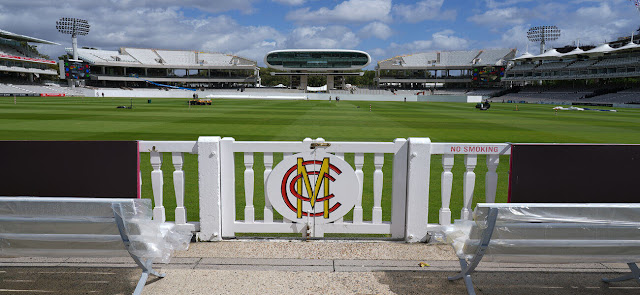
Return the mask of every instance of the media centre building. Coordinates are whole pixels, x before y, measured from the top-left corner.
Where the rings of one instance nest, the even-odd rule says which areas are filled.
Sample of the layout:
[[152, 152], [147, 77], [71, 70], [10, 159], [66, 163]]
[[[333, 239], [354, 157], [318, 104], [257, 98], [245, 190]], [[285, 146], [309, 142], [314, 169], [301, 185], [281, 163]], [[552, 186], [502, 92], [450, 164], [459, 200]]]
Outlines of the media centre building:
[[272, 72], [271, 75], [276, 75], [290, 76], [290, 87], [307, 90], [309, 76], [326, 76], [327, 82], [327, 89], [343, 89], [345, 86], [345, 76], [361, 76], [365, 73], [361, 70], [371, 63], [371, 56], [366, 52], [355, 50], [327, 49], [292, 49], [290, 50], [278, 50], [270, 52], [265, 56], [264, 61], [269, 68], [278, 70], [281, 72]]

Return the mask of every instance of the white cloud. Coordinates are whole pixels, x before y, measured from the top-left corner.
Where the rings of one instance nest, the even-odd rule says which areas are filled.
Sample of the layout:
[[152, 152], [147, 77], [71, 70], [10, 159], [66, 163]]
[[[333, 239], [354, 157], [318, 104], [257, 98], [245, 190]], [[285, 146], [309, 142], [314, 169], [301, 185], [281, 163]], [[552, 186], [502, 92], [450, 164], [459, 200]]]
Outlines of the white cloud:
[[[506, 0], [502, 1], [490, 0], [485, 0], [487, 7], [492, 9], [495, 8], [516, 5], [522, 3], [532, 2], [535, 0]], [[600, 1], [602, 0], [598, 0], [596, 1]]]
[[359, 23], [375, 21], [380, 21], [385, 22], [391, 19], [389, 14], [391, 10], [391, 0], [348, 0], [338, 4], [332, 9], [325, 7], [320, 8], [316, 10], [312, 10], [309, 8], [303, 8], [289, 12], [286, 17], [289, 20], [301, 23], [328, 24], [335, 23]]
[[[558, 21], [555, 23], [561, 30], [561, 37], [556, 41], [548, 42], [547, 48], [552, 47], [558, 47], [566, 45], [573, 44], [579, 39], [581, 45], [589, 44], [594, 45], [599, 45], [606, 41], [614, 41], [617, 37], [625, 35], [628, 36], [632, 31], [636, 29], [637, 22], [634, 20], [637, 16], [637, 12], [623, 7], [617, 6], [615, 10], [607, 2], [592, 2], [584, 2], [585, 6], [573, 11], [569, 12], [556, 8], [557, 13], [550, 15]], [[503, 32], [499, 41], [492, 41], [486, 43], [497, 44], [502, 44], [503, 47], [515, 47], [519, 48], [520, 52], [524, 52], [528, 45], [530, 53], [539, 53], [539, 44], [528, 41], [526, 32], [533, 25], [529, 24], [523, 24], [514, 26]], [[547, 9], [548, 13], [553, 13], [551, 9]]]
[[342, 26], [306, 26], [294, 29], [288, 36], [285, 44], [286, 48], [298, 49], [319, 48], [341, 48], [350, 49], [354, 48], [360, 44], [360, 40], [349, 28]]
[[297, 5], [301, 5], [305, 3], [305, 0], [273, 0], [271, 1], [283, 4], [295, 6]]
[[418, 40], [403, 44], [391, 43], [389, 47], [386, 51], [386, 57], [415, 53], [438, 50], [448, 51], [446, 50], [461, 50], [468, 49], [470, 45], [470, 40], [455, 36], [455, 32], [451, 30], [442, 30], [444, 31], [437, 32], [432, 35], [430, 40]]
[[428, 20], [455, 20], [456, 16], [456, 10], [448, 10], [442, 11], [442, 6], [445, 0], [424, 0], [413, 4], [406, 5], [404, 4], [400, 4], [394, 5], [393, 10], [395, 14], [405, 21], [411, 23], [416, 23]]
[[526, 16], [531, 17], [533, 13], [525, 9], [521, 9], [514, 7], [507, 8], [500, 8], [489, 10], [481, 14], [474, 15], [468, 18], [468, 21], [470, 21], [480, 25], [485, 25], [494, 27], [509, 26], [518, 24], [522, 24], [526, 21], [524, 17]]
[[265, 54], [271, 50], [283, 48], [287, 36], [270, 26], [243, 26], [231, 17], [225, 15], [188, 17], [177, 7], [158, 8], [132, 7], [125, 1], [111, 0], [92, 5], [82, 5], [86, 1], [81, 1], [79, 6], [73, 7], [62, 4], [58, 6], [35, 6], [13, 3], [3, 3], [0, 7], [0, 28], [13, 32], [56, 42], [64, 46], [38, 46], [39, 50], [53, 58], [63, 55], [65, 47], [71, 47], [70, 36], [58, 33], [55, 28], [55, 22], [62, 16], [76, 17], [81, 16], [89, 20], [91, 27], [90, 35], [78, 37], [79, 46], [87, 46], [110, 50], [116, 50], [121, 47], [130, 47], [211, 51], [237, 54], [261, 62]]
[[388, 39], [393, 33], [392, 29], [387, 25], [383, 23], [379, 22], [374, 22], [367, 25], [361, 29], [359, 33], [365, 38], [375, 37], [384, 40]]

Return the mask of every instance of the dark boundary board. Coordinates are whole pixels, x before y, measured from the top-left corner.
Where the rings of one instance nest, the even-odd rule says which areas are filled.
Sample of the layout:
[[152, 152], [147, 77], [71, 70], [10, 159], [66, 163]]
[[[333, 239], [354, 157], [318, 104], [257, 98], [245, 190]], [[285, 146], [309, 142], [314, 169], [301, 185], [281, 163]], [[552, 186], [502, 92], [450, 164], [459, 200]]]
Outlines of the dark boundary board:
[[138, 143], [134, 141], [0, 141], [0, 196], [74, 197], [119, 198], [136, 198], [140, 197], [139, 186], [139, 160]]
[[514, 144], [511, 148], [511, 165], [509, 181], [509, 202], [518, 203], [640, 203], [640, 188], [637, 184], [640, 180], [640, 145], [589, 145], [567, 144]]

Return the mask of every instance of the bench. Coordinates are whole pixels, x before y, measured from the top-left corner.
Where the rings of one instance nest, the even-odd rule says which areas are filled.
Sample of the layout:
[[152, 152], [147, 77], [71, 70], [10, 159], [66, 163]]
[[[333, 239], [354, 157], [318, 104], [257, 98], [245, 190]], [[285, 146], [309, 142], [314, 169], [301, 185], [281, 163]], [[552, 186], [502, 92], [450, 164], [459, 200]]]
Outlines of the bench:
[[476, 294], [471, 277], [481, 260], [498, 262], [533, 263], [626, 263], [630, 270], [629, 274], [613, 279], [602, 278], [606, 283], [630, 280], [640, 281], [640, 270], [636, 263], [640, 261], [640, 204], [576, 204], [558, 203], [538, 204], [516, 203], [506, 204], [485, 203], [478, 204], [474, 212], [474, 221], [458, 221], [445, 229], [445, 236], [454, 248], [459, 259], [461, 270], [460, 274], [447, 278], [451, 280], [464, 279], [468, 294]]
[[133, 294], [141, 294], [150, 274], [160, 277], [165, 276], [153, 270], [153, 261], [161, 260], [166, 261], [173, 250], [190, 241], [190, 234], [177, 234], [167, 225], [151, 220], [151, 202], [147, 199], [70, 198], [26, 197], [0, 197], [0, 257], [101, 257], [130, 256], [143, 271]]

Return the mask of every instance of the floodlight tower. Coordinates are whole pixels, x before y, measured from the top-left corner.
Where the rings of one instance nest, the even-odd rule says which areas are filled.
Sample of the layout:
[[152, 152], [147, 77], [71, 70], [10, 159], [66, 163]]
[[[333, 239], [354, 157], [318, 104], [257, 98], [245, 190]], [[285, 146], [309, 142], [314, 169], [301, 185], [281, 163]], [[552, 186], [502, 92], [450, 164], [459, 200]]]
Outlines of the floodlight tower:
[[69, 34], [72, 36], [73, 60], [78, 60], [77, 47], [77, 35], [87, 35], [90, 30], [90, 26], [87, 20], [80, 19], [74, 18], [60, 18], [56, 23], [56, 27], [59, 32], [65, 34]]
[[527, 34], [529, 41], [534, 42], [540, 42], [540, 54], [543, 54], [545, 51], [545, 46], [547, 41], [552, 41], [556, 40], [560, 37], [561, 31], [555, 26], [538, 26], [530, 28]]

